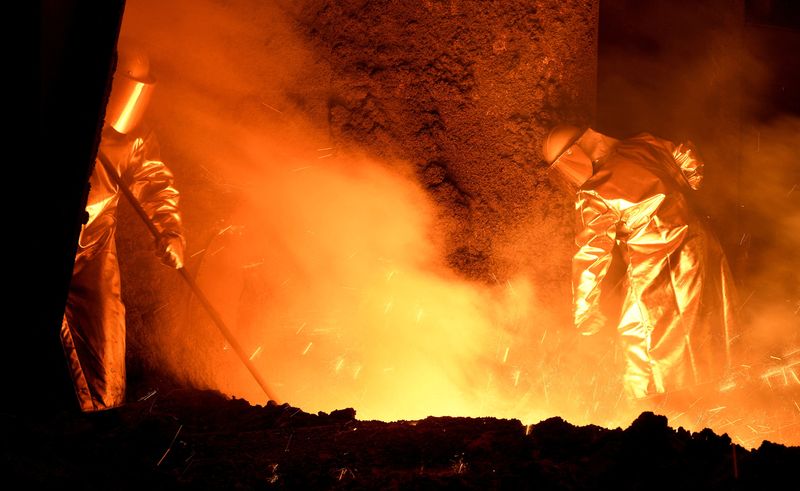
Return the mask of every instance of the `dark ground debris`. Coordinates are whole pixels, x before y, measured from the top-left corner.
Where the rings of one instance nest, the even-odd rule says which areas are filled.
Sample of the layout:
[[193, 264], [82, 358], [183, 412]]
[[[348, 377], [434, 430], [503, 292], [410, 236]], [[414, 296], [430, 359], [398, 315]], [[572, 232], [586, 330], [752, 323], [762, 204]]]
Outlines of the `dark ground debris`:
[[669, 428], [666, 417], [644, 412], [626, 429], [606, 429], [595, 426], [576, 427], [557, 417], [527, 427], [515, 419], [432, 417], [418, 421], [382, 422], [357, 420], [352, 408], [313, 415], [285, 404], [258, 406], [211, 391], [180, 389], [150, 397], [117, 410], [93, 414], [62, 414], [44, 417], [2, 415], [2, 457], [5, 478], [25, 489], [57, 488], [68, 489], [337, 489], [469, 488], [473, 489], [767, 489], [795, 481], [800, 449], [766, 442], [751, 452], [708, 430], [697, 433]]

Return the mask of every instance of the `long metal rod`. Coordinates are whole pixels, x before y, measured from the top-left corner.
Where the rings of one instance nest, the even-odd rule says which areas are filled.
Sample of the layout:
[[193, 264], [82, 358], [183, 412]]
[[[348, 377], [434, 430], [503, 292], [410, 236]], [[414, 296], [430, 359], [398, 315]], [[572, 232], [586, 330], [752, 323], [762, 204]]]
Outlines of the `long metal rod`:
[[[247, 355], [233, 334], [224, 322], [219, 314], [184, 267], [176, 269], [206, 311], [213, 322], [269, 399], [278, 402], [278, 400]], [[130, 190], [122, 181], [116, 170], [107, 157], [101, 150], [98, 154], [98, 158], [108, 174], [117, 185], [123, 194], [157, 241], [162, 237], [160, 233], [137, 199]]]

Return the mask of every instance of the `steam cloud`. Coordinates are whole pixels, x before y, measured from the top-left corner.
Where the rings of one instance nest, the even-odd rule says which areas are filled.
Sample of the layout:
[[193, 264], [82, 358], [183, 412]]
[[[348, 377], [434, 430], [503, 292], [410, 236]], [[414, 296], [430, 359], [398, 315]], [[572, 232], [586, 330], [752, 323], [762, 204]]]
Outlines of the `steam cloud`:
[[[149, 113], [168, 164], [175, 171], [181, 188], [191, 254], [189, 266], [277, 393], [285, 401], [309, 411], [356, 407], [360, 418], [409, 419], [436, 414], [515, 417], [531, 423], [556, 414], [577, 423], [627, 424], [638, 411], [622, 398], [619, 359], [611, 335], [588, 340], [576, 338], [562, 306], [546, 306], [537, 301], [536, 285], [524, 277], [493, 285], [469, 283], [442, 265], [433, 206], [403, 162], [378, 162], [354, 148], [338, 148], [325, 128], [328, 68], [292, 29], [293, 6], [243, 0], [231, 2], [138, 0], [128, 2], [121, 37], [134, 40], [150, 51], [159, 86]], [[259, 403], [265, 398], [204, 315], [194, 307], [191, 314], [153, 332], [148, 340], [158, 360], [179, 377]], [[777, 187], [789, 195], [800, 192], [781, 185], [799, 158], [796, 147], [784, 144], [777, 155], [756, 152], [746, 157], [758, 174], [766, 161], [773, 165], [752, 191], [759, 197], [753, 216], [774, 217], [774, 209], [786, 209]], [[796, 333], [796, 290], [780, 309], [765, 305], [756, 316], [747, 341], [760, 356]], [[782, 214], [778, 230], [795, 233], [766, 246], [787, 255], [799, 245], [800, 218], [796, 212]], [[767, 132], [779, 141], [797, 141], [798, 121], [785, 120]], [[773, 283], [775, 270], [767, 266], [755, 278], [762, 289]], [[796, 260], [779, 276], [791, 283]]]
[[[525, 417], [549, 415], [545, 400], [569, 399], [555, 389], [563, 378], [554, 367], [543, 371], [534, 366], [545, 361], [554, 366], [552, 340], [561, 337], [553, 326], [552, 314], [536, 305], [533, 287], [524, 278], [491, 287], [467, 282], [443, 266], [438, 249], [431, 204], [402, 162], [377, 162], [353, 149], [336, 148], [324, 129], [325, 66], [310, 55], [289, 27], [288, 12], [276, 6], [242, 2], [233, 7], [212, 2], [169, 3], [131, 2], [126, 11], [122, 40], [143, 45], [151, 54], [159, 85], [150, 115], [161, 140], [165, 158], [179, 177], [192, 252], [204, 248], [194, 259], [199, 281], [282, 399], [308, 410], [329, 410], [354, 405], [361, 417], [390, 419], [422, 417], [433, 414], [468, 415], [504, 414]], [[195, 312], [187, 323], [160, 330], [161, 357], [180, 377], [261, 403], [264, 397], [202, 313]], [[192, 191], [210, 198], [208, 188], [217, 189], [217, 206], [192, 197]], [[527, 396], [506, 400], [501, 395], [509, 390]], [[532, 400], [531, 384], [542, 388]]]

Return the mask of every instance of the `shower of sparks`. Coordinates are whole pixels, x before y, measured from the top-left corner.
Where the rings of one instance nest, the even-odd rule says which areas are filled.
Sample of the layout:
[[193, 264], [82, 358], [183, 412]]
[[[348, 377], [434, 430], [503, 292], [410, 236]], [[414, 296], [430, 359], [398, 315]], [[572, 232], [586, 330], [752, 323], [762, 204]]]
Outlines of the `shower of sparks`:
[[341, 370], [343, 366], [344, 362], [344, 360], [343, 358], [339, 358], [334, 369], [335, 373], [337, 373], [338, 374]]
[[299, 335], [302, 330], [303, 332], [303, 330], [306, 325], [306, 324], [304, 321], [299, 327], [296, 332], [296, 335]]
[[795, 383], [800, 384], [800, 377], [799, 379], [794, 369], [790, 368], [789, 369], [788, 368], [790, 374], [791, 373], [793, 380], [794, 378]]
[[159, 460], [156, 465], [157, 467], [160, 466], [171, 450], [178, 436], [182, 429], [183, 425], [181, 424], [178, 429], [171, 442], [169, 446], [163, 454]]
[[510, 348], [508, 345], [505, 349], [504, 355], [502, 361], [504, 364], [507, 362]]
[[335, 155], [332, 153], [316, 157], [319, 159], [329, 158]]
[[359, 377], [362, 367], [359, 366], [355, 368], [353, 375], [353, 379], [357, 379]]
[[277, 472], [279, 465], [280, 464], [271, 464], [269, 467], [271, 474], [268, 476], [267, 481], [270, 484], [276, 484], [280, 477]]
[[393, 301], [390, 300], [389, 302], [385, 304], [384, 314], [388, 314], [392, 308], [393, 304]]
[[416, 323], [419, 324], [424, 314], [424, 313], [423, 309], [419, 308], [416, 317]]
[[217, 236], [220, 236], [225, 234], [225, 233], [233, 228], [233, 225], [228, 225], [228, 226], [220, 230], [217, 234]]
[[719, 430], [726, 427], [735, 425], [743, 420], [743, 418], [738, 418], [736, 419], [731, 421], [727, 421], [727, 422], [717, 427], [716, 429]]
[[193, 459], [196, 455], [196, 451], [192, 449], [192, 453], [185, 460], [184, 458], [184, 462], [186, 465], [181, 473], [182, 477], [188, 469], [193, 463]]
[[755, 290], [753, 290], [739, 306], [737, 310], [737, 311], [741, 311], [743, 308], [753, 296], [755, 292]]
[[457, 474], [461, 474], [467, 469], [467, 465], [464, 461], [464, 455], [459, 453], [457, 460], [451, 461], [453, 462], [452, 466], [452, 470]]
[[718, 390], [723, 393], [731, 391], [737, 387], [737, 384], [735, 380], [728, 380], [722, 383]]
[[280, 114], [283, 114], [282, 111], [281, 111], [274, 107], [264, 102], [261, 102], [261, 106], [262, 105]]
[[264, 261], [259, 261], [261, 262], [257, 262], [243, 265], [242, 268], [243, 269], [251, 269], [256, 268], [264, 264]]
[[204, 248], [203, 248], [194, 253], [189, 256], [191, 258], [195, 257], [201, 254], [207, 250]]
[[214, 173], [205, 166], [201, 164], [198, 164], [199, 167], [207, 174], [212, 176], [216, 176], [216, 174]]
[[285, 453], [288, 453], [289, 451], [293, 436], [293, 433], [290, 433], [288, 439], [287, 438], [287, 443], [284, 450]]
[[309, 351], [311, 348], [313, 344], [313, 342], [309, 342], [308, 344], [302, 353], [302, 355], [306, 355]]
[[255, 357], [257, 357], [260, 352], [262, 351], [262, 347], [260, 346], [257, 347], [257, 348], [248, 359], [252, 361]]
[[786, 196], [787, 198], [791, 196], [792, 193], [796, 190], [797, 186], [797, 184], [794, 184], [789, 191]]
[[516, 387], [518, 386], [521, 374], [521, 370], [518, 369], [514, 371], [514, 386]]
[[222, 246], [207, 255], [210, 257], [212, 257], [220, 252], [225, 249], [225, 246]]
[[507, 285], [509, 290], [512, 295], [516, 297], [518, 296], [510, 281], [511, 280], [507, 280]]
[[147, 400], [154, 396], [158, 391], [156, 390], [158, 389], [154, 389], [152, 390], [140, 398], [139, 397], [138, 402], [142, 402]]
[[396, 271], [394, 269], [387, 274], [386, 280], [387, 282], [391, 280], [394, 276], [396, 273]]

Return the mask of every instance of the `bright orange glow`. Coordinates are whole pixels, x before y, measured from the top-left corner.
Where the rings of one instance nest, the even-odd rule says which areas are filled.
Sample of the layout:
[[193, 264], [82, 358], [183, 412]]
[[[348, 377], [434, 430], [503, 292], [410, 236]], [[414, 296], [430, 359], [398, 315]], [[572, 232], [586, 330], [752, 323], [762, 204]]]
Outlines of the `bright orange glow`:
[[[599, 424], [609, 427], [626, 426], [644, 409], [667, 415], [672, 425], [697, 431], [708, 426], [747, 447], [757, 446], [766, 438], [789, 443], [800, 441], [798, 400], [797, 354], [787, 350], [772, 367], [751, 367], [750, 378], [760, 382], [744, 389], [734, 380], [728, 391], [649, 399], [635, 403], [624, 397], [620, 349], [609, 339], [583, 341], [572, 330], [571, 322], [538, 301], [534, 284], [525, 276], [492, 285], [464, 281], [440, 264], [435, 241], [431, 241], [431, 205], [414, 182], [372, 160], [340, 154], [323, 166], [310, 165], [306, 171], [294, 172], [304, 163], [291, 156], [288, 162], [277, 162], [256, 182], [250, 180], [250, 197], [210, 245], [198, 278], [247, 346], [261, 349], [255, 362], [283, 400], [311, 412], [355, 407], [361, 419], [417, 419], [432, 415], [491, 416], [521, 419], [526, 425], [557, 415], [577, 424]], [[212, 367], [204, 383], [255, 403], [264, 403], [263, 394], [229, 352], [218, 349], [203, 361]], [[257, 162], [265, 149], [252, 137], [246, 159]], [[772, 397], [789, 409], [778, 418], [763, 405]]]
[[[364, 158], [335, 158], [324, 166], [293, 173], [299, 163], [280, 165], [267, 176], [269, 193], [254, 190], [252, 199], [238, 212], [234, 226], [225, 228], [208, 249], [220, 251], [205, 258], [199, 280], [247, 345], [262, 347], [256, 362], [284, 400], [310, 411], [356, 406], [361, 417], [379, 419], [421, 418], [430, 415], [481, 415], [492, 411], [494, 386], [492, 366], [512, 358], [508, 345], [501, 345], [507, 321], [519, 320], [529, 308], [523, 298], [531, 295], [530, 287], [521, 279], [496, 291], [467, 283], [441, 266], [429, 238], [430, 205], [415, 184]], [[264, 397], [227, 354], [220, 351], [213, 384], [225, 391], [257, 402]], [[509, 384], [521, 376], [512, 370], [506, 374]], [[251, 158], [257, 159], [259, 150], [255, 147]]]
[[[434, 415], [515, 417], [527, 425], [557, 415], [573, 423], [626, 427], [644, 409], [668, 415], [671, 425], [697, 431], [707, 426], [750, 448], [766, 440], [800, 445], [800, 369], [784, 340], [790, 339], [797, 313], [766, 315], [759, 322], [758, 363], [739, 369], [749, 374], [749, 386], [732, 379], [729, 390], [682, 399], [630, 401], [623, 392], [621, 351], [611, 336], [580, 337], [575, 331], [569, 305], [569, 278], [564, 277], [564, 305], [545, 304], [540, 298], [542, 285], [553, 285], [523, 270], [508, 274], [493, 272], [482, 282], [470, 282], [446, 266], [437, 219], [442, 213], [416, 181], [416, 169], [407, 162], [364, 156], [358, 148], [344, 148], [328, 126], [331, 70], [298, 38], [291, 21], [281, 20], [285, 12], [262, 1], [260, 15], [245, 16], [256, 4], [229, 2], [160, 2], [143, 0], [127, 2], [123, 34], [136, 34], [152, 47], [153, 66], [162, 69], [150, 113], [163, 131], [159, 134], [179, 182], [184, 179], [184, 216], [190, 233], [187, 265], [280, 399], [309, 412], [355, 407], [359, 419], [414, 419]], [[266, 398], [202, 311], [195, 309], [187, 322], [153, 328], [152, 350], [179, 378], [263, 405]], [[498, 244], [521, 257], [535, 248], [572, 248], [573, 243]], [[200, 201], [217, 199], [226, 206], [223, 219], [212, 231], [201, 214], [224, 205]], [[765, 352], [782, 359], [763, 364]], [[775, 337], [775, 326], [783, 326], [783, 337]]]

